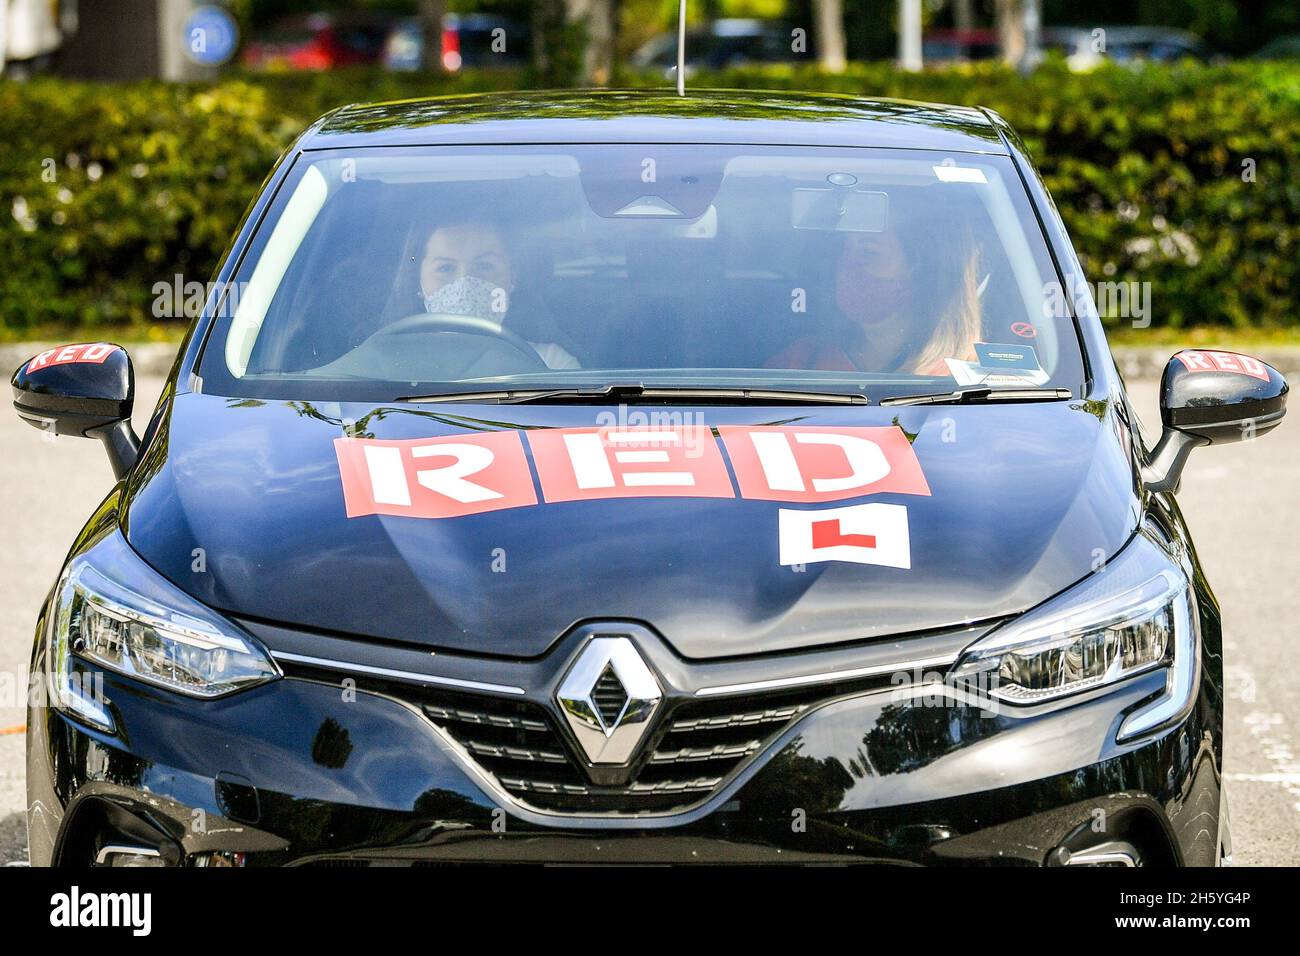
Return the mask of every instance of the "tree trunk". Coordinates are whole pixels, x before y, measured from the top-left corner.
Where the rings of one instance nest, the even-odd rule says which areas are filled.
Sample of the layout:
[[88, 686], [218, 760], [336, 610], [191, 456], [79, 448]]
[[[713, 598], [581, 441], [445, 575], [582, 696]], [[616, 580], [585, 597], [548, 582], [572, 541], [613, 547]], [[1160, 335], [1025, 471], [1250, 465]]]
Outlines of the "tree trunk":
[[923, 68], [923, 45], [921, 0], [898, 0], [898, 64], [901, 70], [917, 72]]
[[995, 7], [996, 25], [1004, 62], [1012, 66], [1018, 66], [1024, 57], [1026, 49], [1022, 0], [996, 0]]
[[954, 24], [957, 30], [968, 31], [974, 29], [974, 0], [953, 0]]
[[843, 0], [813, 0], [814, 16], [814, 36], [817, 48], [819, 62], [823, 69], [833, 72], [842, 72], [846, 66], [846, 38], [845, 34]]
[[433, 71], [442, 71], [444, 67], [442, 60], [442, 19], [446, 12], [446, 0], [419, 0], [418, 9], [422, 30], [424, 68]]
[[612, 78], [615, 65], [615, 45], [617, 34], [617, 0], [566, 0], [568, 22], [579, 28], [585, 43], [581, 59], [580, 83], [584, 85], [607, 85]]

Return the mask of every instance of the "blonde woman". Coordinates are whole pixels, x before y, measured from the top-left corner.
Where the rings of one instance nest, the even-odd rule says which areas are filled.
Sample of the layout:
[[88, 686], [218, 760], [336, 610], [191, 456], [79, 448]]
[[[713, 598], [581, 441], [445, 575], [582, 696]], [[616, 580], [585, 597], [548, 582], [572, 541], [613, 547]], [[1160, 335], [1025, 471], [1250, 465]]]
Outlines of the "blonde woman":
[[[819, 286], [828, 292], [836, 316], [823, 333], [803, 336], [765, 364], [770, 368], [900, 373], [939, 376], [950, 374], [944, 359], [974, 360], [974, 343], [981, 339], [982, 318], [979, 293], [979, 253], [968, 233], [935, 237], [926, 230], [893, 228], [877, 233], [839, 233], [818, 258], [833, 265], [833, 273]], [[810, 295], [810, 311], [817, 307]]]

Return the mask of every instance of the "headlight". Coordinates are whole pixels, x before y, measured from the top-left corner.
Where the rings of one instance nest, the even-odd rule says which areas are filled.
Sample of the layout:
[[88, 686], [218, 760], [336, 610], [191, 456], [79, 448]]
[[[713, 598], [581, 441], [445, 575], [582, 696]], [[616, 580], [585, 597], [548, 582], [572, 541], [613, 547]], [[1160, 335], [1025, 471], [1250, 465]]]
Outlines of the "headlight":
[[74, 657], [167, 689], [200, 698], [214, 698], [277, 678], [280, 672], [265, 650], [252, 638], [168, 582], [138, 558], [118, 532], [113, 532], [72, 560], [60, 583], [51, 663], [54, 682], [62, 706], [104, 728], [105, 713], [98, 713], [73, 676]]
[[1127, 716], [1119, 734], [1120, 740], [1138, 736], [1173, 721], [1190, 707], [1199, 666], [1199, 636], [1195, 631], [1187, 580], [1184, 574], [1150, 538], [1141, 533], [1108, 565], [1063, 594], [999, 628], [968, 648], [952, 671], [955, 682], [1012, 705], [1039, 704], [1124, 681], [1139, 674], [1164, 667], [1167, 671], [1165, 694]]

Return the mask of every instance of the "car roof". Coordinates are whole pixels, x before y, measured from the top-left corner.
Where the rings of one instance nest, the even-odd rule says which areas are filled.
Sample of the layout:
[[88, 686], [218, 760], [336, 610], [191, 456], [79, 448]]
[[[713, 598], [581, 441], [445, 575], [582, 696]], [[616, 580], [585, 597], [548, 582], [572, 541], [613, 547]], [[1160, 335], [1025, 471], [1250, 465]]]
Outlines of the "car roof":
[[1004, 154], [1008, 151], [991, 118], [978, 108], [821, 94], [714, 90], [690, 91], [682, 98], [668, 90], [586, 91], [475, 94], [342, 107], [320, 119], [299, 144], [304, 149], [409, 145], [543, 143], [705, 143], [767, 145], [870, 146]]

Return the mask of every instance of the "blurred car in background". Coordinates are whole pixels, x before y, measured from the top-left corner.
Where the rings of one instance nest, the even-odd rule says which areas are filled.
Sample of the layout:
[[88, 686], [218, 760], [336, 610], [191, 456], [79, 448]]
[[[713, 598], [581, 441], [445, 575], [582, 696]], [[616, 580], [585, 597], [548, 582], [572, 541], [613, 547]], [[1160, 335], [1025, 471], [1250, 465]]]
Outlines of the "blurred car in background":
[[[756, 19], [717, 19], [704, 26], [688, 29], [686, 41], [686, 63], [688, 72], [700, 69], [724, 69], [748, 64], [790, 62], [812, 59], [813, 50], [810, 44], [802, 52], [795, 52], [791, 30], [786, 24], [776, 21]], [[631, 63], [634, 68], [672, 73], [675, 69], [677, 53], [676, 33], [665, 33], [652, 38], [631, 54]]]
[[278, 21], [269, 29], [254, 36], [246, 46], [242, 57], [244, 65], [256, 69], [307, 70], [327, 70], [348, 66], [380, 62], [395, 21], [393, 17], [380, 14], [351, 13], [347, 14], [312, 14], [286, 18]]
[[1287, 60], [1300, 59], [1300, 34], [1290, 34], [1276, 37], [1251, 56], [1253, 60]]
[[923, 60], [926, 64], [935, 65], [995, 59], [1000, 56], [1001, 51], [996, 30], [989, 29], [938, 29], [926, 33], [923, 40], [922, 53]]
[[1090, 28], [1048, 28], [1043, 31], [1044, 51], [1062, 54], [1071, 68], [1080, 71], [1093, 69], [1108, 61], [1123, 64], [1149, 62], [1170, 63], [1190, 59], [1204, 63], [1219, 62], [1224, 58], [1200, 37], [1186, 31], [1162, 27], [1125, 26]]
[[[448, 14], [442, 18], [440, 57], [444, 70], [455, 72], [465, 67], [482, 68], [496, 66], [511, 66], [526, 63], [530, 55], [530, 39], [528, 26], [500, 15], [472, 14]], [[407, 18], [398, 22], [388, 37], [383, 54], [385, 68], [398, 71], [414, 71], [424, 68], [424, 40], [422, 22], [417, 18]]]

